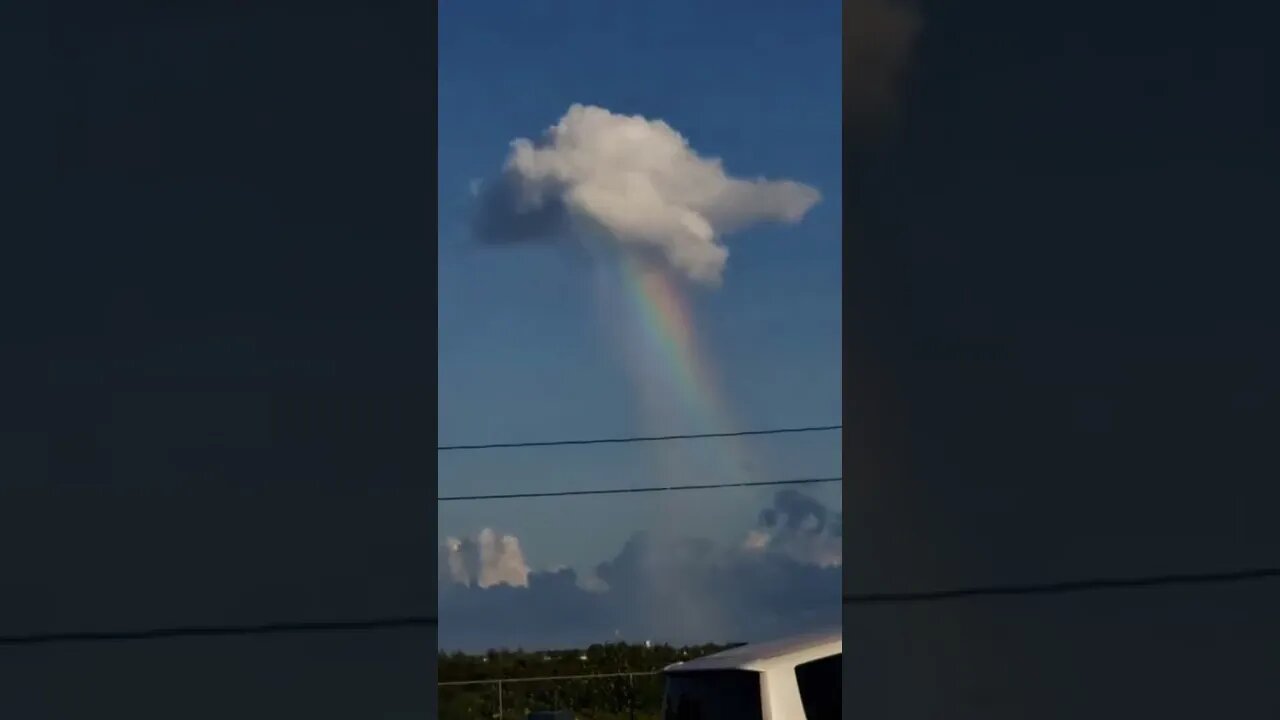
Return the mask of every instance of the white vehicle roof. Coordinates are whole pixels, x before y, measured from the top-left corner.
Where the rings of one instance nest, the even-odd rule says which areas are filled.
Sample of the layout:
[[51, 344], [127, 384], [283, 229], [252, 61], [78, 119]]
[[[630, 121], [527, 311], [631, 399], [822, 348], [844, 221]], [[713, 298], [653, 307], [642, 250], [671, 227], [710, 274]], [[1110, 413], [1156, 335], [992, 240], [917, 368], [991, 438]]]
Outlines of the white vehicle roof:
[[691, 672], [711, 670], [748, 670], [762, 672], [778, 669], [787, 669], [806, 662], [842, 653], [842, 630], [830, 630], [793, 636], [778, 640], [749, 644], [685, 662], [676, 663], [665, 668], [663, 672]]

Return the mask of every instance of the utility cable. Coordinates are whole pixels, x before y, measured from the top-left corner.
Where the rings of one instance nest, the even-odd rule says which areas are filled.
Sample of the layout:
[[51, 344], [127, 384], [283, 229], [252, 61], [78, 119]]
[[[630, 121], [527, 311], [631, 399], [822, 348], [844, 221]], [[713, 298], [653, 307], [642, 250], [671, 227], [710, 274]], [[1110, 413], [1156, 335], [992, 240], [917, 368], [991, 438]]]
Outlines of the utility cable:
[[727, 432], [679, 434], [652, 436], [630, 436], [588, 439], [573, 439], [548, 441], [437, 445], [437, 452], [491, 450], [496, 449], [615, 444], [641, 443], [680, 440], [721, 438], [821, 432], [843, 429], [841, 424], [829, 425], [780, 428]]

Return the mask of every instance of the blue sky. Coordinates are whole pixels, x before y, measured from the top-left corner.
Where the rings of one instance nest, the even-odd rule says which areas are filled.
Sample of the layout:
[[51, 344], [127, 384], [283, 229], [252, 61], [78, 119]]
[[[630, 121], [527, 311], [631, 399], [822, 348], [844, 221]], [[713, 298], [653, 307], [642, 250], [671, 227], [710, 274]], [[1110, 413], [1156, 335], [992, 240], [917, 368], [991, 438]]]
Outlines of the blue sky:
[[[824, 198], [799, 225], [762, 226], [728, 238], [730, 256], [721, 288], [690, 290], [699, 340], [719, 375], [730, 406], [724, 430], [839, 422], [841, 411], [840, 4], [831, 1], [794, 6], [718, 2], [574, 3], [444, 3], [439, 14], [439, 442], [446, 444], [594, 437], [642, 432], [635, 391], [597, 319], [589, 270], [575, 254], [547, 245], [496, 249], [476, 247], [467, 236], [471, 181], [497, 175], [513, 138], [536, 138], [577, 102], [666, 121], [702, 156], [720, 156], [733, 176], [791, 179], [819, 188]], [[530, 565], [588, 567], [613, 557], [632, 532], [676, 525], [685, 533], [735, 543], [752, 526], [773, 492], [730, 491], [681, 495], [679, 499], [645, 496], [510, 503], [444, 504], [439, 511], [440, 538], [470, 535], [487, 526], [519, 537]], [[690, 466], [688, 477], [657, 477], [656, 445], [634, 445], [444, 454], [438, 459], [440, 495], [706, 481], [703, 468]], [[840, 474], [839, 433], [754, 440], [744, 444], [764, 478]], [[823, 485], [810, 493], [832, 508], [839, 505], [839, 487]]]

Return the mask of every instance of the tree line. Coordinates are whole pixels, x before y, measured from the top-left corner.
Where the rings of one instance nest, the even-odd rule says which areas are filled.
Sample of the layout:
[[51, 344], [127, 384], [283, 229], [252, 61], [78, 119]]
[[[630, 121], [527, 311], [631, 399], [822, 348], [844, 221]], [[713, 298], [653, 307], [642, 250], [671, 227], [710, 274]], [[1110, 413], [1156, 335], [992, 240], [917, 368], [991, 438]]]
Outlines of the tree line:
[[[579, 720], [657, 720], [661, 710], [662, 684], [660, 675], [644, 675], [521, 682], [504, 682], [528, 678], [558, 678], [570, 676], [657, 672], [667, 665], [717, 652], [732, 646], [709, 644], [679, 647], [619, 642], [594, 644], [584, 649], [536, 651], [498, 649], [481, 654], [438, 653], [438, 679], [439, 683], [470, 682], [478, 684], [439, 686], [439, 716], [441, 720], [524, 720], [532, 712], [568, 710]], [[498, 680], [503, 679], [499, 714]]]

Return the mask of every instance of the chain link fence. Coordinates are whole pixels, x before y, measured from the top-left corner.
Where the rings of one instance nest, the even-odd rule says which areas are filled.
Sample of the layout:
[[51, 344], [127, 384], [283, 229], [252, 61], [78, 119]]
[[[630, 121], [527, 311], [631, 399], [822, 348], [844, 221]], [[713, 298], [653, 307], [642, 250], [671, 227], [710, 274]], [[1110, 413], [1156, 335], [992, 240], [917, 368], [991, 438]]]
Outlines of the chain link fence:
[[[622, 672], [603, 674], [444, 682], [438, 683], [439, 720], [531, 720], [569, 720], [570, 714], [573, 720], [659, 720], [663, 689], [661, 674], [655, 672]], [[541, 715], [544, 713], [563, 713], [555, 715]]]

